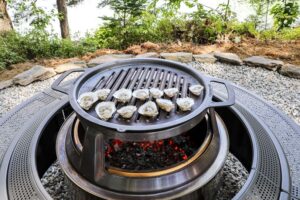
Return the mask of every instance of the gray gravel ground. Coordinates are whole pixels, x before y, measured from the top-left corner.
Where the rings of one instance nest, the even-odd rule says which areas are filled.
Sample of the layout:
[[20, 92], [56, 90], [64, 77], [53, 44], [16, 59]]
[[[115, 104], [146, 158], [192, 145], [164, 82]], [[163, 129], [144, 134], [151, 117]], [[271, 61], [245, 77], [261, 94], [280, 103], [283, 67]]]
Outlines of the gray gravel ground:
[[[223, 181], [222, 185], [217, 195], [216, 200], [226, 200], [231, 199], [239, 191], [246, 181], [248, 176], [248, 172], [243, 166], [237, 159], [236, 157], [229, 153], [223, 169], [223, 175], [224, 173]], [[54, 200], [70, 200], [70, 196], [68, 192], [68, 188], [67, 183], [64, 178], [63, 173], [58, 163], [56, 162], [47, 170], [41, 180], [42, 183], [46, 190]]]
[[[300, 125], [300, 80], [286, 77], [279, 74], [279, 73], [270, 71], [262, 68], [256, 68], [245, 66], [235, 66], [218, 63], [214, 64], [202, 64], [194, 62], [189, 64], [190, 65], [209, 75], [225, 79], [231, 81], [236, 84], [244, 87], [254, 92], [282, 110], [292, 118]], [[51, 86], [51, 84], [58, 76], [44, 81], [36, 82], [26, 87], [18, 86], [11, 87], [0, 91], [0, 118], [12, 108], [25, 100]]]
[[300, 125], [300, 80], [283, 76], [276, 72], [271, 71], [261, 68], [257, 68], [246, 66], [237, 66], [222, 64], [224, 63], [209, 64], [191, 63], [190, 66], [194, 67], [204, 73], [212, 76], [228, 80], [249, 90], [257, 94], [265, 99], [277, 107], [292, 118]]

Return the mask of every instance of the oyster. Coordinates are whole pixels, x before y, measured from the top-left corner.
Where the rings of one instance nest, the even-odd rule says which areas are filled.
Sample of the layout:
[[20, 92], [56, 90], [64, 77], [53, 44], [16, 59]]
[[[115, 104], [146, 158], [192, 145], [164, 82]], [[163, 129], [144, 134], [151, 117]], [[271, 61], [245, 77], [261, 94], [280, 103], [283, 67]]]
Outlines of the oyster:
[[147, 100], [145, 99], [149, 98], [149, 90], [147, 89], [138, 89], [133, 92], [133, 97], [134, 97], [141, 100]]
[[94, 92], [97, 96], [99, 98], [97, 99], [104, 101], [108, 96], [111, 90], [109, 89], [100, 89]]
[[153, 101], [149, 101], [145, 103], [139, 108], [138, 112], [140, 112], [138, 113], [144, 116], [150, 117], [154, 117], [158, 115], [158, 109], [156, 105]]
[[128, 89], [123, 88], [119, 90], [114, 93], [113, 96], [118, 102], [120, 102], [124, 103], [129, 102], [132, 96], [132, 91], [129, 89]]
[[116, 111], [115, 103], [113, 102], [102, 102], [98, 104], [95, 109], [97, 114], [98, 115], [100, 119], [105, 120], [107, 120], [111, 118]]
[[180, 110], [184, 111], [188, 111], [192, 109], [192, 107], [194, 104], [194, 100], [191, 98], [187, 97], [185, 98], [178, 98], [176, 101], [177, 105], [179, 106]]
[[126, 119], [130, 119], [136, 111], [137, 109], [137, 107], [135, 106], [125, 106], [123, 107], [118, 110], [117, 111], [118, 114], [122, 116], [122, 117]]
[[151, 96], [156, 99], [161, 98], [163, 95], [165, 93], [161, 90], [157, 88], [151, 88], [150, 91]]
[[80, 106], [81, 107], [86, 110], [89, 110], [92, 106], [98, 99], [97, 95], [96, 95], [92, 92], [87, 92], [82, 94], [81, 94], [78, 99], [77, 101]]
[[202, 85], [198, 84], [199, 85], [193, 85], [189, 87], [189, 91], [193, 94], [197, 96], [199, 96], [202, 92], [204, 88]]
[[167, 112], [169, 112], [173, 109], [174, 109], [175, 106], [174, 106], [173, 102], [167, 99], [156, 99], [156, 102], [159, 107], [163, 110]]
[[165, 93], [167, 97], [171, 98], [175, 96], [179, 91], [178, 88], [167, 88], [169, 89], [164, 89], [164, 93]]

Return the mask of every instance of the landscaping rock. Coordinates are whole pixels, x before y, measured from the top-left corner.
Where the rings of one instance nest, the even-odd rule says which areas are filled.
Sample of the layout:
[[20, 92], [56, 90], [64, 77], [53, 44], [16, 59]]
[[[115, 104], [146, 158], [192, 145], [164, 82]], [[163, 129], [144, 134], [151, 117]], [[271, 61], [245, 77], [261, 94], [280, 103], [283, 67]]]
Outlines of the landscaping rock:
[[159, 58], [159, 54], [155, 52], [148, 52], [148, 53], [137, 55], [136, 58]]
[[196, 62], [205, 63], [215, 63], [217, 59], [211, 54], [201, 54], [197, 55], [193, 55], [193, 57]]
[[243, 62], [242, 61], [239, 56], [233, 53], [228, 53], [216, 52], [215, 54], [214, 52], [214, 57], [217, 58], [218, 61], [230, 64], [237, 65], [242, 65]]
[[2, 81], [0, 83], [0, 90], [7, 88], [13, 85], [14, 84], [12, 79], [4, 81]]
[[59, 74], [60, 73], [62, 73], [69, 70], [80, 68], [86, 67], [86, 63], [83, 61], [77, 61], [75, 62], [71, 62], [63, 64], [56, 66], [54, 70], [55, 70], [55, 72]]
[[105, 55], [97, 57], [89, 61], [88, 66], [89, 67], [94, 67], [100, 64], [102, 64], [108, 62], [119, 60], [132, 58], [134, 56], [130, 54], [111, 54], [109, 55]]
[[180, 52], [176, 52], [178, 53], [161, 53], [160, 56], [165, 59], [170, 60], [186, 63], [191, 62], [193, 61], [193, 57], [192, 53]]
[[270, 59], [260, 56], [254, 56], [244, 59], [244, 63], [248, 65], [249, 66], [258, 67], [262, 67], [271, 70], [275, 71], [284, 65], [284, 63], [282, 61]]
[[47, 68], [42, 66], [36, 65], [30, 69], [20, 74], [19, 74], [13, 78], [13, 82], [24, 86], [29, 84], [35, 81], [40, 80], [45, 80], [56, 75], [56, 73], [53, 68]]
[[290, 64], [285, 64], [287, 65], [282, 66], [280, 70], [279, 71], [280, 74], [290, 77], [300, 79], [300, 66], [298, 66]]

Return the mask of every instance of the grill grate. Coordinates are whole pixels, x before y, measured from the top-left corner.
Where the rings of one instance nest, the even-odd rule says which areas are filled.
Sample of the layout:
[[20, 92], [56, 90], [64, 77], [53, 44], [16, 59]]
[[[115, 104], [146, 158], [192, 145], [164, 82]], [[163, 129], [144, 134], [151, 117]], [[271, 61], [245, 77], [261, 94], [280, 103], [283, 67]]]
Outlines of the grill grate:
[[[108, 122], [119, 124], [130, 125], [156, 124], [163, 123], [174, 120], [189, 114], [191, 112], [183, 112], [179, 110], [176, 104], [176, 99], [182, 97], [189, 97], [193, 98], [195, 102], [194, 109], [202, 103], [204, 96], [203, 92], [200, 96], [196, 96], [190, 93], [188, 87], [194, 84], [201, 84], [198, 80], [185, 72], [174, 69], [174, 68], [151, 64], [153, 65], [140, 64], [139, 66], [127, 64], [117, 68], [105, 71], [95, 75], [86, 81], [80, 89], [78, 96], [85, 92], [93, 91], [104, 88], [111, 89], [111, 92], [105, 101], [112, 101], [116, 103], [117, 109], [127, 105], [134, 105], [139, 108], [145, 101], [138, 100], [133, 97], [127, 104], [117, 103], [113, 96], [114, 92], [122, 88], [126, 88], [132, 90], [156, 87], [162, 90], [167, 88], [178, 87], [179, 92], [176, 96], [170, 99], [175, 104], [175, 108], [170, 114], [159, 109], [159, 115], [155, 118], [149, 118], [139, 115], [137, 111], [131, 119], [123, 119], [116, 113]], [[96, 104], [87, 112], [98, 119], [95, 109]], [[169, 99], [165, 95], [163, 98]]]

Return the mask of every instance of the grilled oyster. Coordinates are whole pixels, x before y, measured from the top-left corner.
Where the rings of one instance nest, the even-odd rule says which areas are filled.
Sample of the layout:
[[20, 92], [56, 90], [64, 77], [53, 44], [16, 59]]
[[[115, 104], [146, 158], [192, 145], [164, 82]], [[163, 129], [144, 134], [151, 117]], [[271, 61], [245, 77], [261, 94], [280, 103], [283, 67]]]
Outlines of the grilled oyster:
[[118, 102], [124, 103], [129, 102], [132, 96], [132, 91], [129, 89], [127, 89], [123, 88], [119, 90], [114, 93], [113, 96]]
[[164, 89], [164, 92], [167, 97], [171, 98], [175, 96], [179, 91], [178, 88], [167, 88], [169, 89]]
[[82, 94], [81, 94], [78, 99], [77, 101], [80, 106], [81, 107], [86, 110], [89, 110], [92, 106], [98, 99], [97, 95], [96, 95], [92, 92], [87, 92]]
[[163, 95], [165, 93], [161, 90], [157, 88], [151, 88], [150, 91], [151, 96], [156, 99], [161, 98]]
[[110, 89], [100, 89], [94, 92], [97, 96], [99, 100], [104, 101], [108, 96], [111, 91]]
[[202, 92], [204, 88], [202, 85], [198, 84], [199, 85], [193, 85], [189, 87], [189, 91], [193, 94], [197, 96], [199, 96]]
[[167, 99], [156, 99], [156, 102], [159, 107], [163, 110], [167, 112], [169, 112], [173, 109], [174, 109], [175, 106], [174, 106], [173, 102]]
[[118, 110], [117, 111], [118, 114], [122, 116], [121, 117], [125, 118], [126, 119], [130, 119], [136, 111], [137, 109], [137, 107], [135, 106], [125, 106], [123, 107]]
[[145, 103], [139, 108], [138, 112], [140, 112], [138, 113], [144, 116], [150, 117], [154, 117], [158, 115], [158, 109], [156, 105], [153, 101], [149, 101]]
[[187, 97], [185, 98], [178, 98], [176, 101], [177, 105], [179, 106], [180, 110], [185, 111], [189, 111], [191, 110], [193, 105], [194, 105], [194, 100], [191, 98]]
[[111, 118], [116, 111], [115, 103], [113, 102], [102, 102], [98, 104], [95, 109], [97, 114], [98, 115], [100, 119], [105, 120], [105, 121]]
[[133, 92], [133, 97], [134, 97], [141, 100], [147, 100], [145, 99], [149, 98], [149, 90], [147, 89], [138, 89]]

